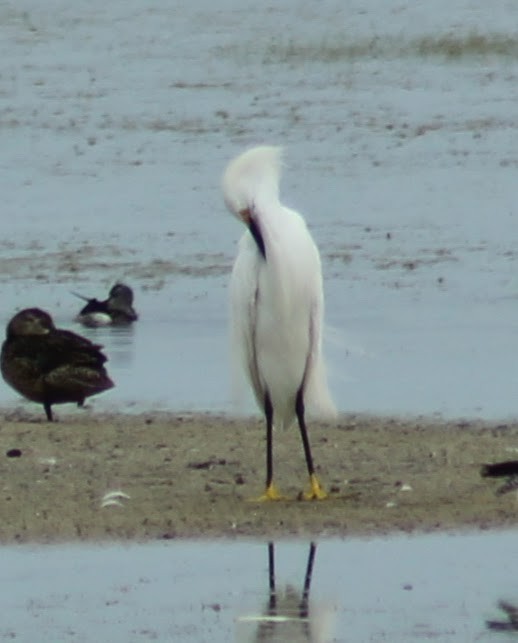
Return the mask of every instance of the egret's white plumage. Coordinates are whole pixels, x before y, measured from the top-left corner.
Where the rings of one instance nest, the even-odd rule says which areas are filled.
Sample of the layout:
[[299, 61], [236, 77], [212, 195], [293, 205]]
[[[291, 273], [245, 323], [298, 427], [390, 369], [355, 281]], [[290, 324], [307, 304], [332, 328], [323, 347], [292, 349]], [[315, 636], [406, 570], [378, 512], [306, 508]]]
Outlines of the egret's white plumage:
[[[257, 402], [268, 418], [268, 406], [270, 402], [274, 422], [279, 426], [289, 426], [297, 415], [300, 425], [304, 423], [304, 406], [324, 414], [333, 413], [334, 407], [328, 390], [321, 348], [323, 313], [323, 287], [319, 253], [302, 217], [295, 211], [282, 205], [279, 199], [279, 189], [281, 149], [277, 147], [263, 146], [249, 150], [230, 163], [223, 177], [224, 198], [229, 210], [248, 227], [241, 240], [231, 279], [231, 296], [233, 341], [254, 391]], [[311, 456], [306, 452], [309, 469]], [[304, 441], [305, 427], [300, 426]]]

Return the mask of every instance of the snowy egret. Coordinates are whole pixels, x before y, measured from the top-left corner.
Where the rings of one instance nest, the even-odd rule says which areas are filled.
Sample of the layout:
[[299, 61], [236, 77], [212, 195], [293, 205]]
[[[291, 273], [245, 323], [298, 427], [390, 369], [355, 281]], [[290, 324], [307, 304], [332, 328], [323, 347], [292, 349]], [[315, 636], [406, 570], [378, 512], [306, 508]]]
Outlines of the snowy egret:
[[110, 325], [126, 325], [137, 320], [138, 316], [133, 307], [133, 300], [134, 296], [131, 288], [125, 284], [118, 282], [111, 288], [107, 300], [100, 301], [95, 298], [88, 298], [76, 293], [72, 293], [76, 296], [88, 302], [81, 310], [76, 319], [85, 326], [90, 327], [94, 327]]
[[102, 392], [114, 386], [103, 365], [108, 360], [101, 350], [101, 346], [94, 344], [89, 340], [70, 331], [56, 328], [50, 315], [39, 308], [23, 309], [11, 319], [7, 326], [6, 339], [2, 345], [0, 363], [2, 375], [7, 383], [29, 400], [43, 404], [48, 420], [53, 421], [51, 404], [74, 402], [82, 407], [85, 398]]
[[321, 499], [327, 497], [315, 473], [305, 420], [305, 407], [328, 414], [335, 412], [328, 389], [321, 347], [321, 334], [323, 319], [323, 286], [319, 252], [300, 214], [282, 205], [279, 200], [281, 148], [263, 145], [249, 150], [230, 162], [223, 176], [223, 192], [227, 208], [248, 227], [240, 242], [238, 254], [233, 268], [230, 287], [233, 344], [250, 381], [258, 404], [265, 416], [267, 436], [266, 469], [266, 490], [261, 499], [273, 500], [282, 498], [273, 481], [273, 426], [289, 427], [297, 417], [310, 479], [310, 491], [303, 496], [307, 499]]

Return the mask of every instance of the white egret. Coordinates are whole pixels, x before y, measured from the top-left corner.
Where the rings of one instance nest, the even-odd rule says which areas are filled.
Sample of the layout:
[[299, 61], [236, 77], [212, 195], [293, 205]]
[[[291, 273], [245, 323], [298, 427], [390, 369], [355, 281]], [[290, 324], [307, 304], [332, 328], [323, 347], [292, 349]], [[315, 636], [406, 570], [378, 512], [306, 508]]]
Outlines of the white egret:
[[328, 390], [321, 348], [321, 335], [323, 320], [323, 286], [319, 252], [300, 214], [282, 205], [279, 200], [281, 148], [263, 145], [249, 150], [230, 162], [223, 177], [223, 192], [227, 208], [248, 227], [239, 244], [239, 250], [233, 269], [230, 286], [233, 342], [249, 379], [259, 406], [265, 414], [267, 435], [266, 474], [266, 490], [261, 499], [278, 499], [282, 497], [273, 483], [273, 426], [288, 427], [297, 417], [310, 479], [310, 491], [303, 496], [308, 499], [321, 499], [327, 497], [315, 473], [305, 420], [305, 407], [331, 414], [335, 410]]

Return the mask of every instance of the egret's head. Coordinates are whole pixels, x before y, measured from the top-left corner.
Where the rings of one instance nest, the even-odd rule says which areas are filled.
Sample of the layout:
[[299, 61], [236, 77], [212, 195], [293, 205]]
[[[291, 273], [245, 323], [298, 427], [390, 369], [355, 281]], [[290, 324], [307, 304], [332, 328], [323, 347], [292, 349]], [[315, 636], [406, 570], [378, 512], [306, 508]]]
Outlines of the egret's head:
[[225, 202], [229, 210], [249, 227], [251, 214], [256, 204], [264, 199], [278, 199], [282, 148], [273, 146], [260, 146], [248, 150], [229, 163], [223, 176], [222, 186]]

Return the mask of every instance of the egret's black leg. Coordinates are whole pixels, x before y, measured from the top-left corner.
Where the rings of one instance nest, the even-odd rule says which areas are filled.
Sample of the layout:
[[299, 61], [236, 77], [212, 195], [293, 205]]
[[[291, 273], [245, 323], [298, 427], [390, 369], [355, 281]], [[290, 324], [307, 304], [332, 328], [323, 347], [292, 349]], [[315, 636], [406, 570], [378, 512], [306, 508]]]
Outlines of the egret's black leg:
[[47, 420], [51, 422], [53, 421], [53, 416], [51, 407], [51, 403], [46, 400], [45, 402], [44, 400], [44, 407], [46, 414]]
[[267, 440], [266, 467], [266, 488], [269, 488], [273, 480], [273, 409], [269, 393], [267, 391], [265, 395], [264, 409], [266, 422]]
[[264, 408], [266, 423], [267, 437], [266, 464], [266, 492], [258, 499], [263, 500], [278, 500], [283, 499], [273, 483], [273, 407], [269, 393], [266, 391], [264, 402]]
[[305, 410], [302, 385], [297, 392], [295, 408], [304, 450], [308, 471], [310, 478], [311, 491], [307, 494], [305, 494], [305, 499], [324, 499], [327, 495], [322, 489], [318, 480], [315, 474], [305, 419]]
[[305, 423], [305, 410], [302, 387], [300, 388], [296, 397], [296, 413], [299, 425], [308, 471], [308, 472], [311, 477], [314, 473], [314, 467], [310, 447], [306, 424]]

